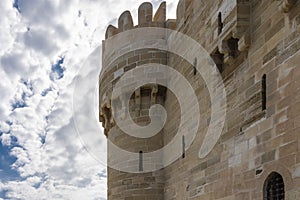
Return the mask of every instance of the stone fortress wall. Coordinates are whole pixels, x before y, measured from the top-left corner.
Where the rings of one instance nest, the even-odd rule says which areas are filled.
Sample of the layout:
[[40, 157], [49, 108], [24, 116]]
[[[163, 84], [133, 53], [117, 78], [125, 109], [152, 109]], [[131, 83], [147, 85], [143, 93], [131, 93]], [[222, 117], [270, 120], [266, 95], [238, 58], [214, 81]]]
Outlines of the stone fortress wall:
[[[123, 74], [147, 63], [156, 63], [171, 66], [183, 75], [190, 83], [198, 98], [201, 117], [197, 136], [191, 146], [182, 152], [182, 156], [169, 166], [153, 172], [141, 173], [126, 173], [108, 167], [108, 199], [142, 200], [161, 199], [215, 199], [226, 200], [235, 199], [239, 200], [273, 198], [300, 199], [300, 70], [300, 0], [179, 0], [176, 20], [166, 20], [166, 2], [162, 3], [154, 15], [152, 5], [144, 2], [138, 9], [138, 25], [134, 25], [130, 12], [126, 11], [119, 17], [118, 28], [109, 25], [103, 43], [103, 66], [99, 80], [100, 118], [109, 141], [130, 152], [143, 153], [154, 151], [166, 145], [176, 135], [182, 111], [174, 94], [163, 86], [152, 84], [145, 85], [132, 94], [129, 104], [130, 117], [142, 127], [150, 123], [149, 109], [152, 104], [160, 104], [165, 107], [168, 117], [164, 128], [156, 135], [148, 139], [135, 138], [126, 134], [117, 127], [111, 113], [124, 107], [122, 99], [111, 99], [113, 87]], [[193, 65], [177, 55], [166, 51], [148, 48], [131, 51], [116, 59], [117, 52], [121, 52], [128, 47], [114, 46], [112, 38], [116, 35], [124, 34], [128, 30], [137, 29], [144, 27], [157, 27], [175, 30], [187, 35], [202, 45], [212, 58], [222, 76], [227, 96], [226, 120], [222, 134], [212, 151], [205, 158], [199, 158], [199, 149], [202, 144], [205, 132], [210, 121], [211, 111], [211, 104], [208, 90], [201, 74], [195, 72]], [[118, 101], [118, 108], [112, 108], [112, 101]], [[151, 164], [151, 161], [144, 161], [144, 165]], [[121, 164], [131, 166], [130, 161]], [[160, 76], [150, 71], [149, 75]]]

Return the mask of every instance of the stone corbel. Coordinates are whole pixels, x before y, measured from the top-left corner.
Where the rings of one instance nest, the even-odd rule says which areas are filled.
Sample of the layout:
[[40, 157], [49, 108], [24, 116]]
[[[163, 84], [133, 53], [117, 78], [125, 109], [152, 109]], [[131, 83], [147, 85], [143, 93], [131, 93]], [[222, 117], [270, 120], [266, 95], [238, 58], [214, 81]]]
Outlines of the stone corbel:
[[114, 121], [112, 115], [112, 108], [110, 102], [108, 102], [110, 101], [106, 102], [101, 106], [100, 113], [100, 117], [99, 115], [100, 120], [102, 123], [102, 125], [104, 129], [104, 134], [107, 135], [109, 131], [114, 124]]
[[244, 35], [239, 39], [238, 44], [238, 49], [240, 52], [247, 51], [249, 48], [251, 44], [251, 40], [249, 35], [247, 34], [248, 35]]
[[218, 45], [219, 52], [222, 54], [224, 54], [224, 58], [223, 62], [226, 64], [231, 62], [232, 60], [233, 62], [233, 58], [230, 54], [230, 50], [231, 52], [229, 45], [228, 47], [228, 43], [227, 40], [221, 40]]
[[250, 36], [248, 32], [241, 28], [236, 28], [232, 31], [232, 35], [234, 39], [235, 38], [239, 39], [238, 44], [238, 49], [240, 52], [247, 51], [249, 48], [251, 44], [251, 40]]

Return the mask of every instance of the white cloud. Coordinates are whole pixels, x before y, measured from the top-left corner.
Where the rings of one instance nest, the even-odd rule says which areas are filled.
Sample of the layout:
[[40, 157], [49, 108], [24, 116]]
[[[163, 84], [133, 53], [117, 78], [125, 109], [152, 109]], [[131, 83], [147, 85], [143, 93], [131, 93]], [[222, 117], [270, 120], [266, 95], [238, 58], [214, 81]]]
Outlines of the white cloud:
[[11, 138], [10, 134], [2, 134], [4, 135], [0, 136], [0, 140], [3, 145], [10, 146], [11, 144]]
[[57, 43], [56, 45], [55, 40], [50, 39], [52, 38], [55, 38], [55, 35], [53, 35], [49, 34], [49, 30], [37, 29], [33, 29], [33, 28], [28, 31], [24, 33], [23, 37], [24, 43], [26, 46], [26, 47], [34, 49], [35, 51], [39, 51], [41, 52], [46, 56], [51, 55], [58, 50]]
[[[136, 24], [137, 7], [145, 0], [111, 0], [106, 2], [93, 0], [86, 1], [78, 0], [18, 0], [18, 10], [12, 6], [14, 2], [13, 0], [0, 1], [0, 24], [2, 28], [0, 34], [0, 74], [1, 78], [0, 87], [0, 132], [1, 144], [9, 148], [11, 156], [16, 157], [16, 161], [11, 167], [18, 171], [22, 179], [3, 182], [0, 180], [0, 200], [1, 198], [1, 191], [5, 190], [6, 198], [15, 199], [106, 199], [106, 182], [105, 167], [99, 160], [103, 162], [107, 159], [101, 156], [96, 161], [95, 156], [100, 152], [105, 153], [106, 142], [97, 122], [97, 103], [92, 104], [84, 102], [82, 98], [77, 99], [80, 104], [78, 113], [74, 116], [73, 104], [74, 100], [74, 88], [83, 89], [75, 84], [82, 83], [87, 79], [96, 86], [100, 65], [96, 68], [90, 68], [82, 74], [80, 68], [93, 51], [92, 64], [100, 64], [101, 58], [97, 56], [101, 52], [93, 50], [102, 43], [107, 25], [114, 22], [124, 10], [131, 10]], [[50, 79], [53, 67], [62, 55], [64, 57], [63, 68], [63, 77]], [[95, 90], [82, 90], [81, 95], [87, 95], [89, 102], [95, 100]], [[175, 9], [178, 0], [170, 0], [168, 9], [173, 13], [169, 18], [175, 18]], [[153, 0], [155, 9], [161, 1]], [[93, 140], [84, 140], [85, 136], [93, 137]], [[86, 130], [87, 135], [82, 134], [82, 130]]]

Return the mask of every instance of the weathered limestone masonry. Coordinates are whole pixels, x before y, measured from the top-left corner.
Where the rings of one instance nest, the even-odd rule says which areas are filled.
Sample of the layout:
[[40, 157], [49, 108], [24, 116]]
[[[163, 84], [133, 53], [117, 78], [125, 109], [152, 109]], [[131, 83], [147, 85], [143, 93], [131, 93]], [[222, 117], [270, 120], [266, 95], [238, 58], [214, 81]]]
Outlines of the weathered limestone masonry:
[[[119, 101], [122, 110], [122, 99], [111, 99], [112, 88], [124, 73], [146, 63], [159, 63], [171, 66], [182, 74], [190, 82], [198, 98], [201, 117], [200, 125], [196, 139], [183, 156], [170, 165], [158, 171], [146, 173], [125, 173], [108, 167], [108, 199], [140, 200], [173, 199], [217, 199], [221, 200], [274, 199], [300, 200], [300, 5], [300, 1], [294, 0], [180, 0], [177, 10], [177, 20], [166, 20], [166, 4], [162, 3], [153, 18], [153, 9], [151, 3], [143, 3], [139, 8], [139, 24], [134, 26], [130, 12], [126, 11], [119, 17], [118, 28], [110, 25], [107, 30], [103, 46], [103, 67], [100, 76], [100, 105], [100, 120], [103, 124], [107, 138], [121, 148], [133, 152], [150, 152], [161, 148], [171, 140], [176, 133], [180, 120], [181, 110], [174, 94], [164, 87], [152, 84], [146, 85], [132, 94], [129, 110], [134, 121], [141, 126], [149, 123], [149, 107], [155, 103], [163, 105], [167, 111], [168, 119], [162, 131], [149, 139], [141, 139], [126, 135], [116, 125], [112, 116], [112, 101]], [[198, 155], [211, 116], [210, 97], [201, 74], [194, 72], [193, 66], [179, 56], [156, 49], [143, 49], [130, 52], [115, 60], [113, 56], [105, 54], [113, 36], [139, 27], [161, 27], [175, 30], [185, 34], [199, 42], [210, 54], [222, 75], [227, 97], [227, 108], [225, 126], [221, 136], [211, 152], [204, 158], [200, 159]], [[120, 51], [125, 47], [120, 47], [114, 51]]]
[[[124, 99], [121, 97], [117, 99], [111, 99], [112, 89], [123, 74], [140, 65], [147, 63], [167, 64], [167, 54], [163, 51], [155, 49], [141, 49], [132, 51], [116, 59], [115, 52], [127, 47], [121, 47], [117, 46], [114, 50], [114, 41], [107, 40], [115, 34], [120, 34], [127, 30], [143, 27], [155, 27], [168, 28], [176, 23], [171, 21], [166, 21], [166, 3], [161, 4], [153, 18], [153, 11], [152, 4], [148, 3], [144, 3], [139, 7], [138, 20], [138, 25], [134, 26], [130, 11], [122, 13], [118, 21], [118, 28], [113, 26], [109, 26], [106, 33], [106, 39], [103, 43], [103, 55], [110, 54], [106, 52], [111, 51], [113, 55], [103, 56], [103, 68], [100, 77], [100, 119], [103, 123], [104, 129], [108, 139], [119, 147], [128, 151], [137, 153], [141, 152], [145, 153], [154, 151], [163, 147], [162, 131], [151, 138], [143, 139], [130, 136], [124, 133], [115, 125], [115, 121], [112, 118], [112, 101], [117, 102], [118, 108], [115, 108], [116, 112], [124, 107]], [[164, 181], [163, 170], [154, 172], [133, 174], [118, 171], [108, 167], [108, 199], [124, 199], [128, 200], [133, 199], [164, 199]], [[135, 91], [131, 96], [129, 112], [134, 121], [139, 125], [143, 126], [150, 122], [149, 115], [149, 109], [152, 104], [164, 104], [165, 94], [165, 88], [158, 85], [149, 84]], [[129, 159], [124, 165], [128, 166], [133, 165]], [[152, 163], [144, 161], [144, 165]], [[108, 159], [115, 159], [108, 155]], [[116, 129], [111, 130], [112, 126]], [[157, 74], [153, 74], [155, 77]]]

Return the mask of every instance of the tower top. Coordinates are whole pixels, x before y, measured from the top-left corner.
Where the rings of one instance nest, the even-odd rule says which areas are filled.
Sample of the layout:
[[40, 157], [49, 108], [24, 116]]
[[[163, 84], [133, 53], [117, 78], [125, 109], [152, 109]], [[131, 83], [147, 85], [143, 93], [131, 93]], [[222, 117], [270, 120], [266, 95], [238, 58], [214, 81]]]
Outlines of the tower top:
[[124, 31], [136, 28], [143, 27], [158, 27], [174, 29], [176, 25], [176, 21], [174, 20], [166, 20], [166, 3], [165, 1], [160, 4], [160, 5], [153, 17], [153, 7], [151, 3], [149, 2], [145, 2], [140, 5], [138, 9], [138, 25], [134, 25], [131, 13], [128, 10], [123, 12], [118, 19], [118, 27], [112, 26], [114, 25], [109, 25], [106, 31], [105, 38], [106, 40], [114, 35], [115, 35]]

